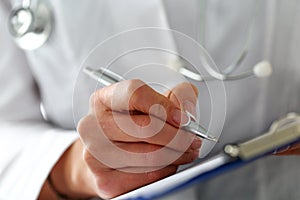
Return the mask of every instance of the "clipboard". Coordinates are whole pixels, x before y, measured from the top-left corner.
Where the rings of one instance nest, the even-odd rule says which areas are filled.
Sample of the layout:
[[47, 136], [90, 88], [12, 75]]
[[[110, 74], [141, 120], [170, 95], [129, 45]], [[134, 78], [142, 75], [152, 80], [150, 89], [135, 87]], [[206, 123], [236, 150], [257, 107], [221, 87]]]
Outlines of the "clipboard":
[[251, 140], [236, 144], [229, 144], [225, 145], [223, 150], [216, 155], [203, 161], [175, 174], [163, 179], [127, 193], [113, 199], [114, 200], [144, 200], [157, 199], [170, 194], [174, 192], [188, 187], [192, 185], [212, 178], [247, 164], [271, 154], [287, 149], [292, 145], [300, 142], [300, 115], [293, 113], [289, 113], [284, 117], [272, 123], [272, 124], [268, 132]]

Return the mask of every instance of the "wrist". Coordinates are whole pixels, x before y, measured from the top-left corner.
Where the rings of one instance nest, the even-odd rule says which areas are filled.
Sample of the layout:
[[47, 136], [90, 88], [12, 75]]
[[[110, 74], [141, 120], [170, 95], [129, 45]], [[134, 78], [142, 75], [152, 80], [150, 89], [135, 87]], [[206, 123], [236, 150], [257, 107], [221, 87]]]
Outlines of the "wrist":
[[[51, 197], [52, 195], [51, 199], [64, 200], [72, 199], [70, 198], [69, 197], [65, 195], [60, 193], [55, 187], [52, 181], [50, 176], [48, 176], [47, 181], [46, 179], [45, 186], [46, 184], [49, 191], [50, 189], [51, 193]], [[54, 195], [55, 197], [55, 198], [53, 197]]]
[[77, 140], [67, 149], [53, 168], [49, 176], [48, 181], [50, 181], [51, 185], [59, 196], [64, 197], [69, 197], [66, 199], [83, 199], [91, 197], [96, 196], [93, 190], [91, 182], [93, 182], [92, 177], [88, 175], [88, 170], [83, 160], [82, 155], [83, 147], [81, 141]]
[[51, 185], [48, 180], [48, 178], [44, 183], [39, 195], [38, 199], [41, 200], [53, 199], [54, 200], [59, 200], [62, 199], [58, 196], [56, 192]]

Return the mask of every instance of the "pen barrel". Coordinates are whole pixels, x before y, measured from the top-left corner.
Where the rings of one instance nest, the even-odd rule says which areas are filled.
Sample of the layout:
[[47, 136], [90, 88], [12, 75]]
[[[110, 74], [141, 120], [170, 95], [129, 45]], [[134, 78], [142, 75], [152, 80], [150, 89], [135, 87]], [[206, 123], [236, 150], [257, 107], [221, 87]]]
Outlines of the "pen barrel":
[[123, 77], [107, 69], [100, 67], [99, 69], [95, 70], [89, 67], [87, 67], [83, 69], [83, 72], [90, 76], [93, 79], [105, 86], [108, 86], [115, 83], [125, 80]]

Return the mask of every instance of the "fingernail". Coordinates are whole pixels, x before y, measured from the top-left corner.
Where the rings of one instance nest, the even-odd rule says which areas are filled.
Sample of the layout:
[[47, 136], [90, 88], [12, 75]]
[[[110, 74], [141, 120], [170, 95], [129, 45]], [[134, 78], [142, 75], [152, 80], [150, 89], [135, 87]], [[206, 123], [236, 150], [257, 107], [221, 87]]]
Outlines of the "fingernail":
[[190, 101], [186, 101], [184, 102], [183, 103], [183, 107], [185, 111], [187, 111], [195, 117], [196, 117], [196, 105]]
[[193, 141], [191, 145], [191, 148], [194, 149], [199, 149], [201, 147], [202, 141], [200, 138], [196, 137]]
[[189, 119], [190, 118], [186, 115], [187, 114], [178, 109], [175, 109], [173, 112], [173, 120], [176, 124], [180, 126], [182, 124], [184, 124], [188, 123]]

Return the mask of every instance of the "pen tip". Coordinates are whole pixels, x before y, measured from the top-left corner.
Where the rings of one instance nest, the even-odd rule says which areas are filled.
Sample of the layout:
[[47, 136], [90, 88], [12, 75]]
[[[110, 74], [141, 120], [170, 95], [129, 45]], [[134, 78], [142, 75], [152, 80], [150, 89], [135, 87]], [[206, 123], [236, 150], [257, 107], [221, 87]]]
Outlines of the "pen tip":
[[211, 136], [211, 138], [210, 136], [211, 141], [218, 143], [219, 143], [219, 140], [216, 138]]

